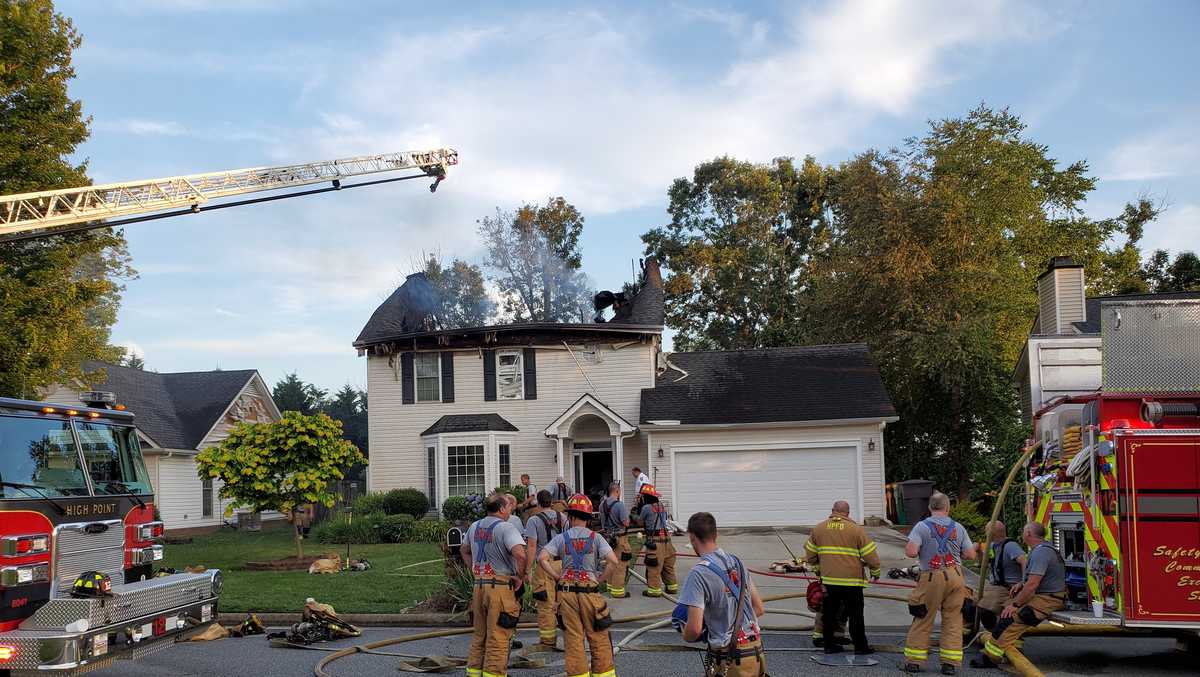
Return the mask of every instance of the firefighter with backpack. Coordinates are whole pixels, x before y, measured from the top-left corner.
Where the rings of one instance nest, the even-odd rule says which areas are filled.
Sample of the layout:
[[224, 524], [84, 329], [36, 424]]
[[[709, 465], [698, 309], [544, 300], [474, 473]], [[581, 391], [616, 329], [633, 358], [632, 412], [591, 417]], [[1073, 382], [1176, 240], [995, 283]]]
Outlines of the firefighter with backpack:
[[962, 561], [975, 559], [977, 548], [968, 535], [966, 528], [949, 517], [949, 498], [944, 494], [935, 491], [928, 502], [931, 515], [912, 529], [905, 551], [907, 556], [918, 558], [920, 570], [916, 588], [909, 598], [909, 610], [914, 619], [906, 637], [904, 651], [905, 661], [904, 672], [920, 672], [928, 657], [930, 635], [939, 612], [941, 621], [939, 657], [942, 675], [954, 675], [963, 663], [963, 624], [962, 609], [968, 590], [963, 574]]
[[673, 595], [680, 590], [675, 571], [676, 552], [672, 543], [668, 523], [669, 515], [659, 499], [659, 495], [653, 484], [647, 483], [642, 486], [640, 494], [643, 500], [641, 519], [644, 528], [645, 572], [648, 587], [642, 594], [647, 597], [661, 597], [664, 591]]
[[602, 531], [609, 544], [618, 555], [618, 565], [608, 583], [609, 594], [613, 599], [629, 597], [625, 587], [629, 563], [632, 559], [631, 549], [628, 541], [629, 511], [621, 499], [621, 484], [614, 481], [609, 484], [607, 497], [602, 501], [600, 509]]
[[521, 584], [527, 564], [526, 543], [517, 529], [508, 522], [509, 504], [503, 494], [493, 493], [485, 501], [486, 516], [472, 524], [461, 547], [464, 562], [471, 562], [474, 584], [471, 607], [473, 618], [473, 631], [466, 671], [467, 677], [504, 677], [507, 673], [511, 644], [522, 608], [513, 591]]
[[[566, 677], [614, 677], [613, 648], [608, 629], [613, 623], [607, 604], [599, 592], [599, 586], [613, 575], [618, 564], [617, 556], [604, 538], [587, 527], [593, 508], [590, 498], [577, 493], [567, 501], [566, 512], [570, 521], [570, 528], [555, 536], [537, 558], [542, 571], [556, 581], [558, 614], [564, 635]], [[553, 566], [553, 556], [561, 559], [561, 572]]]
[[[537, 620], [540, 645], [545, 649], [554, 649], [556, 645], [557, 631], [555, 581], [540, 567], [536, 566], [537, 558], [553, 538], [564, 530], [565, 524], [565, 516], [551, 509], [552, 500], [550, 491], [542, 490], [537, 493], [534, 511], [529, 514], [525, 528], [527, 552], [534, 554], [530, 558], [532, 589], [532, 595], [537, 611]], [[551, 564], [556, 573], [562, 566], [554, 560]]]
[[1026, 561], [1025, 551], [1015, 539], [1008, 538], [1005, 524], [1001, 521], [995, 521], [988, 524], [991, 538], [988, 574], [978, 608], [979, 619], [984, 628], [989, 630], [993, 629], [1008, 602], [1011, 588], [1021, 582]]
[[550, 489], [552, 501], [552, 508], [557, 512], [561, 514], [565, 512], [567, 502], [574, 493], [571, 487], [566, 484], [563, 476], [558, 476], [556, 482]]

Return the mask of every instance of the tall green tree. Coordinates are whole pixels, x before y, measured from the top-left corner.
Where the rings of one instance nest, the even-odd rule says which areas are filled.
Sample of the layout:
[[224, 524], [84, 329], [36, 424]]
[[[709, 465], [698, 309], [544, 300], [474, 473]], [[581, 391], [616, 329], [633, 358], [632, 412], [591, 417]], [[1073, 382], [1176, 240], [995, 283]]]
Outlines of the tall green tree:
[[479, 220], [478, 230], [486, 249], [485, 264], [503, 299], [501, 309], [510, 320], [517, 322], [573, 322], [586, 321], [590, 308], [591, 289], [588, 280], [580, 271], [582, 260], [579, 242], [585, 219], [576, 208], [561, 197], [554, 197], [541, 206], [526, 204], [513, 211], [497, 210], [495, 215]]
[[292, 372], [276, 383], [272, 391], [272, 397], [277, 407], [281, 412], [296, 411], [306, 415], [314, 414], [319, 410], [324, 402], [327, 392], [310, 383], [306, 383], [298, 377], [297, 372]]
[[[0, 340], [0, 394], [32, 397], [40, 387], [86, 377], [81, 366], [85, 359], [120, 360], [122, 350], [109, 345], [110, 328], [115, 321], [122, 289], [121, 280], [134, 277], [124, 239], [119, 232], [101, 230], [0, 244]], [[50, 0], [0, 0], [0, 195], [88, 185], [86, 162], [73, 164], [68, 158], [87, 137], [90, 118], [83, 117], [81, 103], [68, 95], [68, 83], [76, 76], [70, 57], [82, 41], [71, 20], [56, 12]]]
[[678, 178], [668, 191], [671, 223], [642, 235], [647, 254], [658, 258], [669, 271], [665, 282], [667, 323], [675, 330], [674, 345], [680, 349], [734, 349], [791, 343], [797, 336], [801, 294], [808, 288], [811, 258], [826, 246], [827, 223], [825, 205], [828, 171], [810, 157], [798, 164], [789, 158], [779, 158], [768, 164], [758, 164], [722, 157], [697, 166], [691, 179]]
[[487, 295], [482, 270], [477, 266], [456, 258], [446, 265], [436, 256], [431, 255], [425, 263], [424, 273], [438, 294], [439, 309], [438, 316], [441, 326], [446, 329], [483, 326], [487, 324], [494, 309], [494, 303]]
[[1178, 253], [1172, 262], [1169, 252], [1160, 249], [1155, 251], [1146, 263], [1143, 270], [1143, 277], [1154, 292], [1190, 291], [1200, 291], [1200, 259], [1194, 252], [1188, 251]]
[[321, 410], [331, 418], [342, 423], [343, 436], [366, 454], [368, 450], [368, 441], [366, 393], [347, 384], [321, 404]]
[[1099, 220], [1086, 218], [1079, 207], [1096, 185], [1083, 161], [1060, 166], [1045, 146], [1028, 138], [1023, 122], [1007, 111], [979, 107], [962, 118], [934, 121], [926, 135], [890, 152], [867, 151], [838, 168], [830, 183], [831, 246], [815, 266], [812, 290], [806, 297], [805, 337], [812, 342], [864, 341], [870, 344], [902, 420], [889, 428], [889, 470], [894, 478], [927, 474], [963, 499], [971, 495], [973, 482], [985, 480], [1022, 438], [1009, 378], [1037, 310], [1036, 279], [1053, 255], [1070, 255], [1086, 265], [1089, 278], [1103, 279], [1104, 266], [1122, 254], [1105, 244], [1120, 231], [1140, 237], [1140, 228], [1153, 214], [1136, 215], [1141, 205], [1131, 206], [1121, 217]]

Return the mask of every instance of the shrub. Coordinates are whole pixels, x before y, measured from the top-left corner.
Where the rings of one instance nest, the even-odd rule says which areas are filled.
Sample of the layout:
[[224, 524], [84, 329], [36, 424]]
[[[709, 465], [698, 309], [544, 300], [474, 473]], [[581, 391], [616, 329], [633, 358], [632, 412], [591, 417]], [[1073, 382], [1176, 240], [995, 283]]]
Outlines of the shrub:
[[527, 490], [525, 486], [521, 484], [510, 486], [501, 486], [494, 489], [494, 492], [505, 494], [510, 493], [514, 495], [519, 502], [524, 501], [527, 497]]
[[447, 520], [426, 518], [414, 522], [409, 529], [407, 542], [440, 544], [445, 540], [448, 530], [454, 525]]
[[397, 515], [383, 515], [374, 524], [380, 543], [403, 543], [408, 542], [414, 524], [416, 520], [413, 516], [406, 514]]
[[989, 518], [980, 511], [978, 502], [962, 501], [952, 507], [950, 511], [950, 517], [964, 526], [972, 538], [981, 538], [987, 522]]
[[342, 516], [331, 519], [319, 525], [313, 529], [313, 537], [319, 542], [325, 544], [374, 544], [379, 543], [379, 531], [376, 527], [386, 516], [377, 513], [362, 515], [354, 515], [352, 519]]
[[424, 493], [414, 488], [405, 488], [388, 491], [384, 496], [384, 511], [389, 515], [397, 515], [406, 514], [418, 519], [426, 514], [429, 509], [429, 501]]
[[385, 514], [389, 514], [386, 508], [386, 494], [383, 492], [370, 492], [362, 495], [357, 498], [353, 504], [354, 513], [364, 515], [375, 513]]
[[474, 521], [481, 518], [484, 514], [483, 505], [483, 498], [477, 494], [472, 494], [468, 496], [452, 496], [446, 499], [442, 506], [442, 516], [446, 519], [452, 521]]

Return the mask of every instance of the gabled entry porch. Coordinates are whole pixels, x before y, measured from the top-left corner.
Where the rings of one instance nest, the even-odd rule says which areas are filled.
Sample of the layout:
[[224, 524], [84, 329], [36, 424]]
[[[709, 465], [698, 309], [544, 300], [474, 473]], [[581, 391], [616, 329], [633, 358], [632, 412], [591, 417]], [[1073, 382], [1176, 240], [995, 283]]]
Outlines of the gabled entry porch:
[[556, 458], [559, 475], [565, 478], [576, 490], [592, 497], [603, 496], [609, 482], [622, 479], [625, 473], [624, 458], [624, 440], [637, 433], [637, 428], [591, 394], [584, 394], [545, 429], [544, 434], [556, 441]]

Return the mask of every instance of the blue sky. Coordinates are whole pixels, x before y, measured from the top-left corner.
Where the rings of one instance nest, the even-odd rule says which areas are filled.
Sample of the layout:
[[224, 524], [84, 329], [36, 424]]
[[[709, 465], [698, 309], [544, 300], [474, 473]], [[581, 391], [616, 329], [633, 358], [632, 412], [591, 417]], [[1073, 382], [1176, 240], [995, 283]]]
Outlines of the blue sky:
[[961, 115], [980, 102], [1012, 108], [1063, 163], [1086, 158], [1101, 183], [1086, 209], [1097, 216], [1114, 214], [1125, 201], [1146, 193], [1169, 207], [1146, 234], [1145, 247], [1200, 248], [1200, 40], [1200, 2], [1019, 2], [601, 3], [329, 3], [258, 0], [59, 1], [83, 35], [72, 92], [93, 118], [92, 137], [80, 150], [98, 183], [443, 146], [459, 149], [462, 163], [434, 196], [420, 182], [396, 184], [129, 226], [126, 233], [140, 278], [129, 282], [113, 340], [143, 352], [148, 366], [163, 371], [258, 368], [270, 383], [292, 370], [324, 387], [365, 386], [365, 363], [349, 346], [374, 308], [428, 252], [480, 260], [474, 222], [496, 209], [562, 194], [584, 212], [583, 266], [600, 288], [619, 288], [641, 250], [639, 234], [665, 222], [666, 188], [700, 162], [722, 154], [758, 161], [811, 154], [828, 164], [923, 133], [927, 119]]

